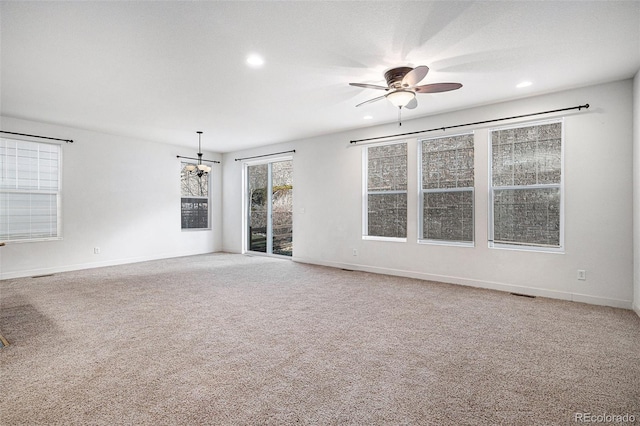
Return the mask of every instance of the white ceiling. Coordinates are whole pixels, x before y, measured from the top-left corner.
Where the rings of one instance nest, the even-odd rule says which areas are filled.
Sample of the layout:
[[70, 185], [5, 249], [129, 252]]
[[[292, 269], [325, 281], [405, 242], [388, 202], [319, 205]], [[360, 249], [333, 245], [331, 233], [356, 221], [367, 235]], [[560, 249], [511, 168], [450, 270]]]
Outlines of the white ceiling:
[[[454, 92], [418, 95], [419, 107], [403, 112], [403, 119], [631, 77], [640, 69], [640, 1], [534, 1], [492, 2], [414, 1], [371, 2], [367, 1], [275, 2], [6, 2], [1, 2], [1, 111], [3, 115], [188, 146], [197, 147], [197, 130], [203, 131], [203, 150], [223, 152], [396, 121], [398, 110], [385, 100], [355, 108], [356, 104], [385, 93], [348, 86], [349, 82], [384, 84], [383, 73], [390, 67], [426, 65], [431, 69], [423, 83], [460, 82], [465, 86]], [[247, 67], [246, 56], [255, 52], [266, 58], [261, 69]], [[528, 88], [518, 89], [514, 86], [525, 79], [534, 83]]]

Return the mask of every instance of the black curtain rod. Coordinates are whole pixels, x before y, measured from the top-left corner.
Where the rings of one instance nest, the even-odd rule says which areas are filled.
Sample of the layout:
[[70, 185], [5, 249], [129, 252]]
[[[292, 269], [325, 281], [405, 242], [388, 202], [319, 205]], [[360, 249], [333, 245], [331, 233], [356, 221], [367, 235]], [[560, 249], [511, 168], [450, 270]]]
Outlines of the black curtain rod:
[[[220, 163], [220, 161], [214, 160], [212, 160], [202, 159], [202, 161], [213, 163], [221, 164]], [[177, 155], [177, 158], [181, 158], [195, 160], [199, 160], [198, 158], [188, 157]]]
[[259, 155], [250, 157], [240, 158], [236, 158], [235, 161], [240, 161], [250, 159], [258, 158], [276, 155], [288, 153], [294, 153], [297, 151], [293, 150], [289, 150], [291, 151], [286, 151], [269, 154]]
[[63, 141], [67, 143], [72, 143], [75, 141], [68, 139], [63, 139], [44, 136], [33, 135], [29, 134], [17, 133], [13, 132], [3, 131], [0, 130], [0, 133], [15, 135], [30, 137], [46, 139], [52, 140]]
[[354, 144], [367, 141], [405, 136], [435, 131], [440, 130], [444, 131], [447, 129], [484, 124], [532, 116], [568, 111], [576, 109], [580, 110], [583, 108], [587, 109], [591, 106], [588, 104], [553, 110], [545, 111], [514, 116], [495, 119], [462, 124], [457, 125], [447, 126], [418, 131], [385, 136], [375, 137], [356, 140], [351, 140], [350, 143]]

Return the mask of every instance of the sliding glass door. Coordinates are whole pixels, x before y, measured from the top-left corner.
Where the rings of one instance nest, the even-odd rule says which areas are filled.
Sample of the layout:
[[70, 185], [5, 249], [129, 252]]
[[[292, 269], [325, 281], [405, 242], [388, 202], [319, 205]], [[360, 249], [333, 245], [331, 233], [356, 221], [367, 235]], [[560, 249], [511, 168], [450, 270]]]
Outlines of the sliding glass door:
[[249, 199], [247, 204], [249, 208], [248, 215], [248, 241], [247, 250], [259, 252], [267, 252], [267, 234], [268, 198], [267, 194], [268, 182], [268, 164], [255, 165], [247, 166], [246, 170], [248, 186], [247, 194]]
[[293, 248], [293, 229], [292, 224], [293, 214], [293, 199], [292, 160], [288, 159], [259, 164], [247, 165], [245, 170], [247, 186], [246, 192], [247, 200], [246, 224], [247, 232], [246, 250], [249, 251], [288, 256], [292, 256]]

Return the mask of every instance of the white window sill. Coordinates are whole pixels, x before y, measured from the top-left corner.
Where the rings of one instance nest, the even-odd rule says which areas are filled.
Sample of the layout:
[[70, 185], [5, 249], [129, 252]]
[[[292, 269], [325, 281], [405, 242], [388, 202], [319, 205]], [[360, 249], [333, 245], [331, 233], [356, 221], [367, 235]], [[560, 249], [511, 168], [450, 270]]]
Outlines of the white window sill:
[[363, 235], [362, 238], [364, 240], [378, 241], [399, 242], [406, 242], [407, 238], [390, 237], [370, 236]]

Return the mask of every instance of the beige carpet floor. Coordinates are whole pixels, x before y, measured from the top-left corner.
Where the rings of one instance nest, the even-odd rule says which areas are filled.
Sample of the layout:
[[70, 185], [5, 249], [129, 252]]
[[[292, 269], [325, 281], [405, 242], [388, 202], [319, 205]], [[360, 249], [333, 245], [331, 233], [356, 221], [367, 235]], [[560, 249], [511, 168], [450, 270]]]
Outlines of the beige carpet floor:
[[488, 425], [575, 424], [575, 413], [630, 415], [640, 424], [640, 318], [632, 311], [540, 298], [527, 298], [494, 291], [300, 264], [286, 260], [221, 253], [57, 274], [51, 276], [0, 281], [0, 332], [11, 344], [0, 350], [0, 425], [283, 425], [294, 424], [341, 425]]

